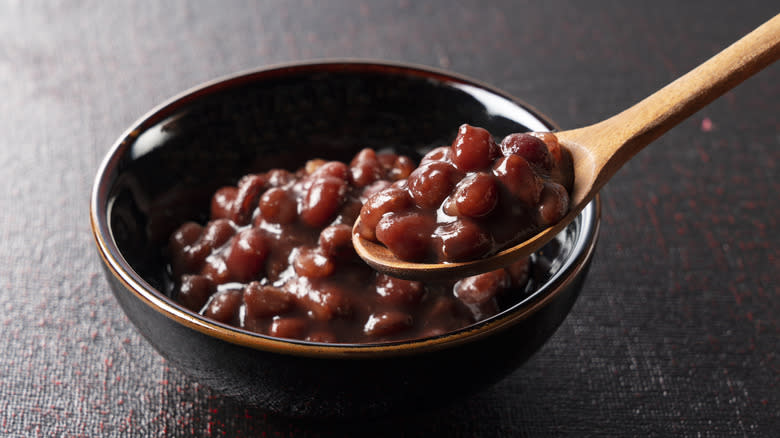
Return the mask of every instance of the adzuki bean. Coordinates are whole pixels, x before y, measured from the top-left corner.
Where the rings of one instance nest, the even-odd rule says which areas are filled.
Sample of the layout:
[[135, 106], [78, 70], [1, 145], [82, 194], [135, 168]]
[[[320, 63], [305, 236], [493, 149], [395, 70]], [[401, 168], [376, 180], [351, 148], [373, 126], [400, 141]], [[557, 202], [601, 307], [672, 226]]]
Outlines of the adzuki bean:
[[[528, 259], [501, 270], [466, 279], [427, 283], [404, 280], [375, 272], [357, 257], [351, 243], [353, 223], [359, 215], [361, 219], [360, 235], [383, 243], [405, 258], [420, 260], [435, 257], [450, 260], [478, 257], [494, 248], [494, 237], [486, 231], [492, 213], [511, 195], [527, 205], [522, 209], [542, 223], [555, 220], [567, 207], [565, 180], [554, 176], [565, 153], [551, 137], [514, 138], [499, 147], [486, 130], [463, 125], [453, 145], [435, 148], [425, 155], [419, 168], [406, 156], [364, 148], [348, 163], [318, 159], [309, 160], [298, 170], [273, 169], [244, 176], [233, 185], [220, 188], [212, 195], [207, 223], [184, 222], [170, 237], [168, 248], [173, 297], [184, 307], [214, 320], [270, 336], [326, 343], [368, 343], [440, 335], [493, 315], [500, 310], [500, 298], [522, 291], [530, 276]], [[524, 155], [501, 155], [505, 148], [522, 149]], [[538, 143], [550, 147], [545, 156]], [[544, 163], [547, 156], [553, 164], [550, 168]]]
[[[553, 133], [518, 133], [507, 135], [498, 146], [486, 129], [463, 124], [451, 145], [438, 147], [423, 157], [421, 165], [410, 173], [406, 187], [396, 184], [378, 192], [364, 205], [360, 215], [359, 235], [365, 239], [382, 243], [398, 258], [410, 261], [435, 262], [458, 262], [485, 257], [526, 238], [543, 228], [558, 222], [569, 210], [569, 194], [573, 181], [573, 166], [570, 153], [562, 147]], [[417, 225], [408, 224], [414, 217]], [[434, 220], [436, 225], [429, 227], [429, 221]], [[406, 202], [407, 194], [414, 202]], [[426, 218], [425, 228], [420, 218]]]

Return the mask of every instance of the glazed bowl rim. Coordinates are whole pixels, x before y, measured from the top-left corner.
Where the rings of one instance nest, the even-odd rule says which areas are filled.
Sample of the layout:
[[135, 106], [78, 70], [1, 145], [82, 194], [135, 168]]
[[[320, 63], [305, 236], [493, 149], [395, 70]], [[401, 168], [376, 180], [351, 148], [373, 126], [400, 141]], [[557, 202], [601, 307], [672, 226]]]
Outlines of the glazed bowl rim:
[[505, 329], [535, 313], [565, 289], [587, 265], [597, 244], [600, 219], [600, 200], [598, 196], [579, 214], [580, 228], [568, 257], [547, 282], [517, 303], [494, 316], [457, 330], [433, 337], [381, 343], [347, 344], [329, 344], [271, 337], [214, 321], [182, 307], [146, 281], [124, 257], [112, 235], [108, 221], [111, 189], [119, 173], [117, 164], [140, 134], [150, 127], [170, 116], [190, 102], [217, 92], [294, 71], [382, 71], [407, 76], [418, 76], [469, 85], [506, 99], [531, 113], [536, 119], [553, 128], [558, 128], [551, 120], [523, 101], [480, 81], [444, 70], [415, 64], [361, 59], [324, 59], [318, 60], [279, 64], [243, 71], [204, 82], [172, 97], [153, 108], [134, 122], [115, 142], [106, 154], [99, 167], [93, 185], [90, 202], [90, 222], [97, 249], [104, 265], [115, 279], [122, 283], [123, 287], [155, 311], [178, 323], [203, 334], [234, 344], [262, 351], [311, 357], [370, 358], [414, 354], [429, 351], [435, 351], [475, 341]]

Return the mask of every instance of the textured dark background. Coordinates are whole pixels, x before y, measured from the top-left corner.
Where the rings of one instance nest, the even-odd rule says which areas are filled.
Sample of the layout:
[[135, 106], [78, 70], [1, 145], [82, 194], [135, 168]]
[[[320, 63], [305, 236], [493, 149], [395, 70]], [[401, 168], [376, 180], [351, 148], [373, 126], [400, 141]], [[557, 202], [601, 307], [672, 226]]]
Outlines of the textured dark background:
[[685, 72], [780, 11], [775, 1], [640, 2], [400, 1], [252, 1], [84, 2], [9, 1], [0, 3], [0, 323], [0, 436], [304, 436], [341, 435], [368, 427], [381, 435], [504, 436], [776, 436], [780, 427], [780, 256], [777, 233], [780, 64], [770, 67], [681, 124], [636, 157], [603, 189], [603, 231], [588, 282], [572, 313], [551, 341], [524, 367], [497, 386], [461, 404], [440, 411], [368, 426], [307, 424], [271, 417], [222, 397], [170, 367], [135, 331], [111, 296], [100, 269], [88, 223], [88, 198], [96, 168], [111, 144], [128, 125], [165, 98], [213, 77], [279, 62], [326, 57], [370, 57], [442, 67], [491, 83], [531, 103], [566, 128], [592, 123], [619, 111]]

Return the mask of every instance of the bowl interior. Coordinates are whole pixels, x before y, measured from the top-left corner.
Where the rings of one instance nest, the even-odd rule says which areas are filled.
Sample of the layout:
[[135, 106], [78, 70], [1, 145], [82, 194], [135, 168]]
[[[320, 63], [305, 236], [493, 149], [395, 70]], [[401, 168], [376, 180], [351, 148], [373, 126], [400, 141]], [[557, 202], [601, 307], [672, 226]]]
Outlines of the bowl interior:
[[[130, 277], [163, 298], [169, 288], [163, 249], [171, 232], [185, 220], [206, 221], [211, 194], [221, 185], [234, 184], [241, 175], [277, 167], [296, 169], [312, 158], [348, 160], [363, 147], [395, 149], [416, 159], [431, 148], [450, 143], [462, 122], [484, 127], [499, 139], [512, 132], [552, 130], [554, 125], [525, 105], [500, 92], [464, 78], [408, 66], [351, 62], [337, 62], [280, 67], [241, 75], [210, 83], [170, 100], [144, 117], [119, 140], [105, 161], [95, 185], [99, 228], [110, 236], [105, 243], [118, 252], [119, 264], [127, 264]], [[573, 253], [581, 226], [578, 220], [545, 249], [535, 265], [544, 280], [550, 280]]]

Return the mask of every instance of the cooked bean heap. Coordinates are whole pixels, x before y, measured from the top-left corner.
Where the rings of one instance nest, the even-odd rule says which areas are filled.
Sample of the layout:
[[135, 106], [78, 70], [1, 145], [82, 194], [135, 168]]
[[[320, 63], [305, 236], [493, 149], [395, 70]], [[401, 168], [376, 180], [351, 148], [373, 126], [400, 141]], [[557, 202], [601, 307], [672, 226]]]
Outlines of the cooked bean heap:
[[400, 259], [412, 261], [464, 261], [484, 257], [532, 235], [541, 229], [556, 223], [568, 212], [573, 173], [570, 153], [560, 145], [553, 133], [510, 134], [498, 145], [486, 129], [463, 124], [451, 146], [442, 146], [431, 151], [423, 158], [419, 167], [412, 171], [406, 181], [400, 181], [368, 198], [360, 213], [359, 234], [365, 239], [381, 242]]
[[412, 174], [415, 164], [407, 157], [364, 149], [348, 164], [335, 161], [311, 160], [295, 172], [278, 169], [244, 176], [233, 186], [222, 187], [212, 195], [209, 220], [204, 224], [189, 222], [183, 224], [171, 235], [168, 248], [173, 285], [172, 296], [185, 307], [220, 322], [271, 336], [319, 342], [365, 343], [430, 336], [454, 330], [499, 312], [499, 303], [522, 296], [529, 272], [529, 260], [524, 260], [506, 268], [457, 281], [429, 284], [393, 278], [373, 270], [357, 257], [351, 244], [351, 228], [364, 202], [370, 197], [403, 181]]

